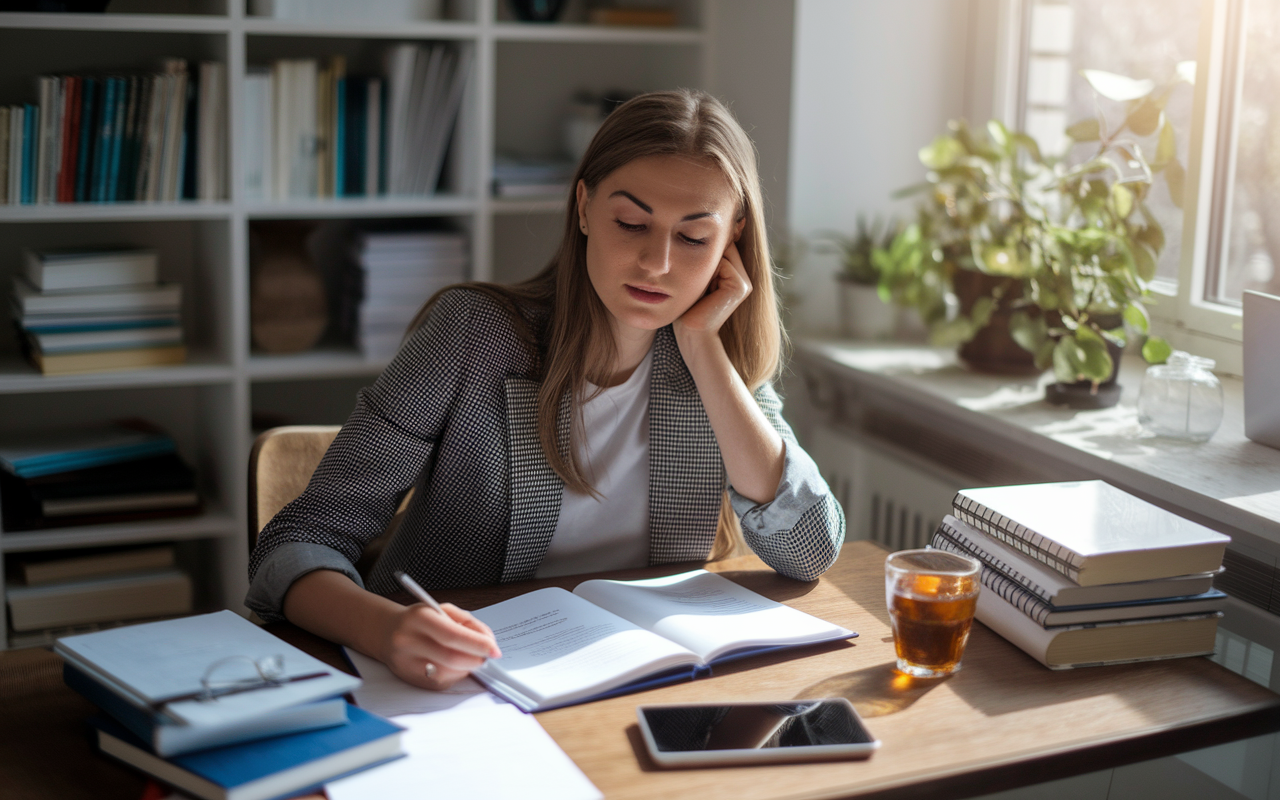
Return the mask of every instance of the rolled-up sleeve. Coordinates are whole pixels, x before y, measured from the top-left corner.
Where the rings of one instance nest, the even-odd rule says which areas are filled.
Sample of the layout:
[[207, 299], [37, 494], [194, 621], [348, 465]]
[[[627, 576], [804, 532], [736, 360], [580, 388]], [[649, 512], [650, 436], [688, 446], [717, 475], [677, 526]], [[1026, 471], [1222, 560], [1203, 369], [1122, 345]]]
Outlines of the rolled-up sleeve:
[[756, 400], [768, 420], [782, 438], [785, 449], [783, 472], [775, 497], [767, 503], [757, 503], [729, 487], [730, 501], [740, 521], [746, 543], [766, 563], [780, 573], [799, 580], [813, 580], [832, 565], [846, 536], [844, 514], [814, 462], [798, 443], [790, 427], [782, 417], [782, 403], [771, 385], [766, 384], [755, 392]]

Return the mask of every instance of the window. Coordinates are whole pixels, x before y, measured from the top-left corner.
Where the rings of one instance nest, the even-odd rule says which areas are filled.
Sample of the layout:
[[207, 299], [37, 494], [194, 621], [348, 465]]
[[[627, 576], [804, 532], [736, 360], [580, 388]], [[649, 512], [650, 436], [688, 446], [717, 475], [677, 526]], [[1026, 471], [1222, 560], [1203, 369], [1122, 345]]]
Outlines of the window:
[[1215, 358], [1226, 371], [1240, 372], [1240, 299], [1246, 288], [1280, 294], [1280, 204], [1269, 202], [1280, 180], [1280, 112], [1271, 109], [1280, 84], [1280, 0], [1005, 0], [1018, 23], [1006, 35], [1018, 37], [1021, 61], [1005, 80], [1015, 83], [1017, 124], [1037, 139], [1046, 151], [1061, 154], [1071, 141], [1063, 134], [1068, 124], [1097, 115], [1126, 112], [1099, 102], [1080, 70], [1097, 69], [1155, 83], [1158, 93], [1169, 88], [1165, 114], [1176, 130], [1178, 169], [1170, 180], [1158, 181], [1147, 205], [1166, 231], [1166, 245], [1159, 260], [1152, 313], [1159, 331], [1178, 347]]

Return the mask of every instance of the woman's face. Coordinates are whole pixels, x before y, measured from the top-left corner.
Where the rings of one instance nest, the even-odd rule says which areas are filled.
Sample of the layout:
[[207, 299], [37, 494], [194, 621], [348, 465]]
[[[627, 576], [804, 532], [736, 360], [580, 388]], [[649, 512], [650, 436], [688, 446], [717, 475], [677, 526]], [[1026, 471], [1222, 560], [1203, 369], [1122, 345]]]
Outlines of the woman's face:
[[580, 226], [587, 232], [587, 270], [591, 282], [619, 332], [656, 330], [673, 322], [703, 296], [730, 241], [741, 233], [742, 223], [737, 220], [737, 201], [728, 181], [719, 169], [705, 163], [675, 156], [649, 156], [632, 161], [605, 177], [589, 197], [585, 185], [579, 181], [577, 196]]

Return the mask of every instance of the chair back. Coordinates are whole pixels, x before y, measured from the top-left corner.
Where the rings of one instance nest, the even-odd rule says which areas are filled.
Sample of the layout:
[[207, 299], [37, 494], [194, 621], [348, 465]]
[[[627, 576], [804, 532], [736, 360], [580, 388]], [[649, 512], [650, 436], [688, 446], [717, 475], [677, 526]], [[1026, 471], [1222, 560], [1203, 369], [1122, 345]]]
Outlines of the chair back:
[[258, 534], [277, 512], [302, 493], [323, 456], [339, 431], [339, 426], [318, 426], [296, 425], [272, 428], [259, 435], [253, 445], [249, 460], [248, 487], [248, 545], [252, 553]]

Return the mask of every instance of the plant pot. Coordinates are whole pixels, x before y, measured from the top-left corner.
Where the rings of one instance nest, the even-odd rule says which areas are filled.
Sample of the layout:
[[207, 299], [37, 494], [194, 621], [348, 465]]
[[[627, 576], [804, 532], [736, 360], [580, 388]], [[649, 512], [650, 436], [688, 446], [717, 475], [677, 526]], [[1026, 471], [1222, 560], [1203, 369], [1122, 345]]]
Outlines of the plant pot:
[[[978, 298], [990, 297], [1003, 286], [1004, 292], [987, 326], [978, 331], [970, 341], [960, 346], [958, 353], [960, 359], [974, 371], [1011, 375], [1035, 375], [1044, 371], [1035, 366], [1033, 354], [1019, 346], [1009, 332], [1009, 320], [1016, 309], [1013, 305], [1023, 297], [1022, 281], [1015, 278], [989, 275], [978, 271], [958, 269], [952, 273], [952, 284], [962, 313], [969, 314]], [[1025, 310], [1034, 314], [1038, 309], [1031, 307]]]
[[[1122, 387], [1118, 383], [1119, 366], [1123, 348], [1107, 339], [1107, 349], [1112, 361], [1112, 371], [1106, 380], [1098, 384], [1095, 390], [1091, 381], [1079, 381], [1072, 383], [1053, 382], [1045, 387], [1045, 402], [1075, 409], [1099, 409], [1112, 407], [1119, 402]], [[1122, 318], [1118, 314], [1113, 318], [1105, 318], [1099, 321], [1103, 328], [1108, 329], [1119, 327], [1122, 323]]]
[[875, 286], [862, 284], [843, 278], [838, 278], [840, 322], [840, 331], [843, 337], [865, 340], [887, 339], [894, 335], [897, 321], [897, 309], [881, 300]]

